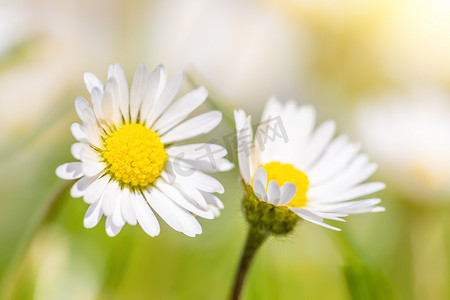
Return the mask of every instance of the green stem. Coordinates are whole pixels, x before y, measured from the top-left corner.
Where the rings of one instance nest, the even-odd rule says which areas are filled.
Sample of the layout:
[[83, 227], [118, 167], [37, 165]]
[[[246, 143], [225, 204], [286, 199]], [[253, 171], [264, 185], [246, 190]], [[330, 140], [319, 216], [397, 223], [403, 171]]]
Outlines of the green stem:
[[25, 261], [24, 259], [33, 240], [38, 231], [45, 225], [53, 220], [61, 209], [64, 202], [65, 196], [73, 184], [73, 181], [68, 181], [63, 184], [48, 201], [45, 206], [32, 223], [24, 237], [18, 246], [5, 272], [4, 276], [0, 282], [0, 291], [1, 299], [12, 299], [20, 276], [20, 272]]
[[245, 279], [248, 273], [249, 268], [258, 250], [267, 238], [268, 238], [269, 234], [268, 232], [254, 226], [250, 226], [245, 246], [243, 251], [238, 269], [236, 273], [232, 293], [230, 299], [233, 300], [239, 300], [240, 296]]

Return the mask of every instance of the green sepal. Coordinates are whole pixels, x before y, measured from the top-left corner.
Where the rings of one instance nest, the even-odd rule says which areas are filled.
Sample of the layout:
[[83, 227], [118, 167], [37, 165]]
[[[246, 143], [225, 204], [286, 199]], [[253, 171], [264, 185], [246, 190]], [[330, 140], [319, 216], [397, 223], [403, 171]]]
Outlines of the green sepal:
[[260, 199], [254, 194], [252, 185], [243, 184], [245, 191], [245, 196], [243, 202], [243, 207], [247, 221], [249, 222], [250, 226], [258, 229], [263, 232], [268, 232], [277, 235], [282, 235], [290, 233], [300, 219], [296, 214], [284, 206], [275, 206]]

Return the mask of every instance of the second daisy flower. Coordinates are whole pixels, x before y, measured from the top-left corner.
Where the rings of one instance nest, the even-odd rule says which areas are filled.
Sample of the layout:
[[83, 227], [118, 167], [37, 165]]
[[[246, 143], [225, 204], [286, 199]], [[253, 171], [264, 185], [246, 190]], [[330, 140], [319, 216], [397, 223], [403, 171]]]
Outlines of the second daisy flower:
[[264, 223], [255, 225], [261, 225], [274, 233], [288, 233], [299, 218], [335, 230], [341, 230], [324, 222], [325, 219], [343, 221], [342, 217], [354, 214], [384, 211], [384, 207], [376, 206], [381, 200], [377, 198], [351, 201], [383, 189], [385, 185], [380, 182], [362, 183], [375, 172], [377, 165], [370, 162], [367, 155], [358, 153], [361, 145], [349, 142], [347, 135], [341, 135], [333, 139], [336, 124], [332, 121], [323, 122], [318, 128], [314, 129], [316, 115], [313, 107], [308, 105], [299, 106], [293, 101], [283, 104], [274, 98], [267, 102], [254, 138], [251, 123], [251, 116], [247, 116], [243, 110], [235, 111], [240, 173], [247, 192], [244, 204], [249, 222]]

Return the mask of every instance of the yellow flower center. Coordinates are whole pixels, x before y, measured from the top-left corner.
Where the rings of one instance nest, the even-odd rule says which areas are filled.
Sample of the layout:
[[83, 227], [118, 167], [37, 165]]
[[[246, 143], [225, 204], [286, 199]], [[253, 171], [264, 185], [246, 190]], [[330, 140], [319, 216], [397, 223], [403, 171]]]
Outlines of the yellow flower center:
[[309, 184], [308, 178], [305, 173], [297, 169], [291, 164], [283, 164], [279, 162], [271, 162], [261, 166], [266, 170], [268, 183], [273, 180], [277, 182], [280, 187], [284, 184], [290, 182], [295, 184], [297, 189], [296, 193], [294, 197], [286, 206], [293, 207], [300, 207], [305, 205], [307, 201], [306, 194]]
[[167, 155], [164, 148], [157, 133], [141, 124], [131, 123], [133, 124], [127, 124], [109, 135], [104, 141], [105, 150], [101, 154], [107, 164], [111, 177], [120, 183], [133, 189], [147, 186], [153, 182], [158, 178], [167, 160]]

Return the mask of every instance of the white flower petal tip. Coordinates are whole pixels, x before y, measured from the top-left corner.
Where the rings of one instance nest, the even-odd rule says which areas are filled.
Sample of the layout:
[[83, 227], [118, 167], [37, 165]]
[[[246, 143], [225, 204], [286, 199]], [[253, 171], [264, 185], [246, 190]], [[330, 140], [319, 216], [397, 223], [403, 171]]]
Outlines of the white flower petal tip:
[[273, 205], [286, 207], [302, 219], [333, 230], [340, 230], [325, 223], [325, 220], [346, 221], [342, 218], [349, 215], [384, 211], [384, 207], [378, 206], [380, 199], [357, 200], [386, 188], [383, 182], [365, 182], [377, 170], [377, 164], [369, 161], [367, 154], [359, 154], [362, 145], [350, 141], [346, 135], [341, 135], [335, 138], [336, 124], [332, 119], [316, 125], [316, 110], [310, 105], [297, 105], [293, 100], [283, 103], [273, 97], [268, 100], [262, 112], [261, 123], [257, 126], [254, 139], [250, 117], [242, 110], [234, 110], [238, 151], [238, 157], [241, 180], [246, 184], [252, 186], [254, 195], [260, 199]]
[[264, 168], [260, 167], [256, 172], [253, 181], [253, 190], [256, 196], [260, 199], [266, 201], [268, 201], [266, 190], [267, 186], [267, 174]]
[[280, 200], [279, 205], [282, 206], [283, 206], [289, 203], [294, 197], [297, 191], [297, 188], [295, 184], [293, 183], [286, 183], [280, 187]]
[[161, 143], [168, 144], [181, 141], [202, 135], [207, 133], [214, 129], [220, 123], [222, 119], [222, 113], [218, 111], [211, 111], [195, 117], [178, 125], [162, 136]]
[[234, 116], [236, 125], [236, 129], [238, 130], [242, 129], [245, 123], [247, 117], [245, 111], [241, 110], [234, 110]]
[[[77, 142], [71, 146], [71, 154], [80, 161], [63, 164], [57, 167], [55, 172], [58, 177], [67, 180], [77, 180], [69, 191], [73, 198], [82, 198], [89, 206], [83, 220], [83, 225], [87, 228], [95, 227], [105, 215], [105, 232], [110, 236], [117, 236], [125, 224], [139, 225], [146, 234], [153, 237], [160, 234], [160, 225], [155, 215], [156, 213], [172, 228], [188, 236], [193, 237], [203, 232], [196, 216], [212, 220], [219, 215], [224, 204], [213, 193], [223, 194], [225, 190], [221, 182], [206, 174], [233, 169], [234, 164], [226, 159], [227, 151], [224, 147], [209, 143], [180, 145], [176, 143], [210, 132], [222, 121], [222, 113], [218, 111], [210, 111], [188, 119], [188, 116], [204, 103], [208, 96], [208, 92], [203, 86], [177, 98], [184, 77], [181, 71], [167, 81], [167, 72], [164, 65], [160, 65], [150, 72], [145, 64], [141, 62], [137, 67], [129, 88], [125, 72], [120, 64], [109, 65], [106, 84], [105, 86], [97, 76], [89, 72], [84, 73], [84, 81], [91, 98], [87, 100], [81, 97], [75, 97], [75, 109], [81, 121], [70, 125], [70, 129]], [[205, 157], [205, 152], [197, 151], [200, 146], [212, 149], [213, 157]], [[173, 169], [175, 159], [186, 173]]]
[[269, 182], [267, 189], [267, 201], [272, 204], [274, 205], [278, 205], [280, 200], [280, 191], [278, 183], [274, 180], [273, 180]]
[[66, 163], [57, 167], [56, 172], [56, 174], [59, 178], [67, 180], [71, 180], [79, 178], [83, 176], [84, 174], [82, 168], [82, 164], [79, 162], [74, 162], [70, 163]]
[[94, 74], [89, 72], [85, 72], [84, 75], [84, 80], [86, 87], [90, 94], [91, 92], [92, 94], [93, 89], [97, 87], [98, 88], [102, 91], [104, 90], [104, 88], [103, 84]]
[[113, 222], [111, 218], [107, 218], [105, 224], [105, 229], [108, 236], [113, 237], [119, 234], [122, 228], [123, 227], [116, 226]]

